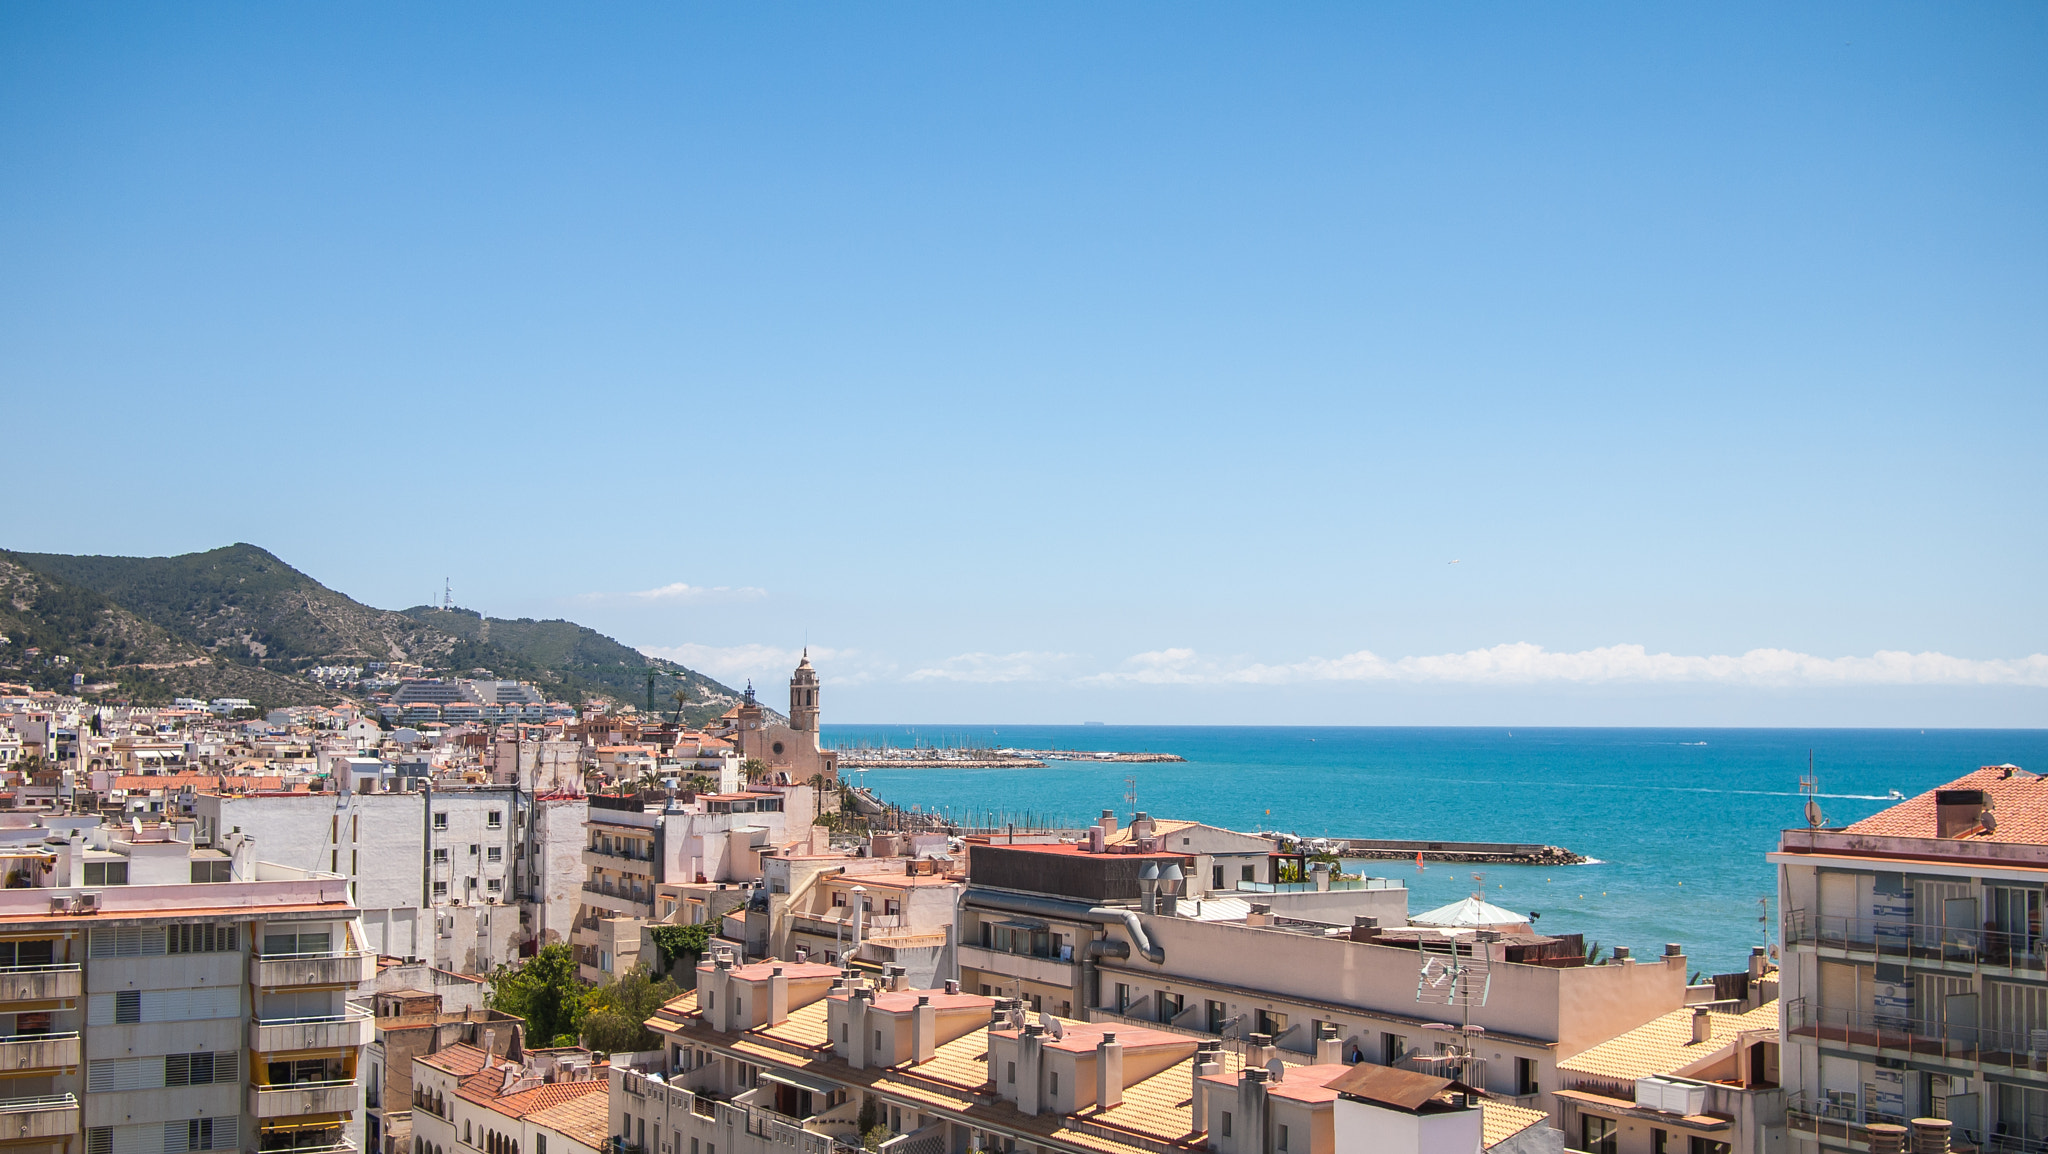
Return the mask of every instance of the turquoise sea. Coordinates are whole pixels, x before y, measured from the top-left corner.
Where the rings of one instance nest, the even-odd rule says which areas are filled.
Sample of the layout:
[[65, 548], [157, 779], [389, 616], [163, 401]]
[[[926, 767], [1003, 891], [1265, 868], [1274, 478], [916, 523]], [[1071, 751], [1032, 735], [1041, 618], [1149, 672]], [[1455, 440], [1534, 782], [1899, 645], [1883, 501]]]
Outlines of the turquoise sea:
[[1693, 967], [1710, 973], [1738, 970], [1751, 947], [1776, 938], [1775, 874], [1764, 859], [1782, 827], [1804, 825], [1798, 783], [1811, 755], [1828, 824], [1844, 824], [1883, 809], [1890, 789], [1912, 796], [1983, 765], [2009, 763], [2048, 772], [2048, 730], [1758, 730], [827, 725], [827, 743], [962, 744], [1176, 753], [1185, 763], [1131, 764], [1050, 763], [1045, 770], [874, 770], [864, 780], [890, 801], [963, 815], [994, 810], [1079, 825], [1110, 807], [1127, 819], [1126, 789], [1135, 788], [1138, 808], [1160, 818], [1189, 818], [1245, 830], [1290, 830], [1304, 835], [1532, 842], [1560, 845], [1596, 859], [1596, 864], [1562, 868], [1494, 867], [1476, 882], [1470, 865], [1369, 862], [1366, 872], [1400, 879], [1411, 888], [1410, 912], [1421, 912], [1481, 889], [1498, 905], [1539, 914], [1538, 928], [1656, 954], [1667, 941], [1683, 944]]

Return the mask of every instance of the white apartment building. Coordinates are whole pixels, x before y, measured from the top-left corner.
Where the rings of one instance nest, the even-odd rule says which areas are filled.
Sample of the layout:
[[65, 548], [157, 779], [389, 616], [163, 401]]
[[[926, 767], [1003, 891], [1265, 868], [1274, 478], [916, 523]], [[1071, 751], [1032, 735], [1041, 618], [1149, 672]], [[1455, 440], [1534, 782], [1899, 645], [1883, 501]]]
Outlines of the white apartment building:
[[375, 958], [364, 949], [345, 878], [257, 859], [254, 839], [235, 835], [219, 849], [197, 847], [182, 838], [186, 825], [52, 829], [43, 843], [9, 845], [0, 856], [15, 882], [0, 893], [0, 1084], [0, 1136], [11, 1148], [106, 1154], [169, 1154], [198, 1150], [341, 1152], [358, 1149], [361, 1133], [357, 1056], [369, 1037], [369, 1017], [346, 1006], [346, 992], [370, 976]]
[[1841, 829], [1789, 829], [1769, 860], [1779, 868], [1784, 1010], [1784, 1084], [1790, 1095], [1787, 1118], [1794, 1154], [1871, 1149], [1929, 1117], [1946, 1123], [1956, 1147], [2033, 1153], [2048, 1148], [2048, 938], [2043, 925], [2043, 892], [2048, 883], [2048, 778], [2010, 766], [1990, 766]]
[[813, 789], [804, 785], [761, 787], [742, 793], [698, 796], [693, 801], [643, 801], [636, 796], [591, 795], [586, 815], [581, 906], [570, 937], [585, 981], [603, 982], [627, 970], [637, 960], [641, 929], [656, 920], [657, 887], [679, 887], [761, 879], [764, 858], [794, 835], [808, 840], [814, 813]]
[[[467, 786], [413, 791], [220, 795], [198, 794], [192, 804], [199, 844], [209, 844], [238, 830], [259, 832], [297, 865], [345, 876], [362, 911], [367, 947], [381, 955], [424, 961], [470, 973], [484, 973], [519, 956], [520, 946], [542, 932], [547, 831], [534, 825], [532, 799], [515, 786]], [[580, 829], [558, 820], [551, 827], [555, 834], [580, 838]], [[570, 921], [566, 894], [555, 921]], [[574, 842], [553, 852], [556, 859], [572, 855]]]

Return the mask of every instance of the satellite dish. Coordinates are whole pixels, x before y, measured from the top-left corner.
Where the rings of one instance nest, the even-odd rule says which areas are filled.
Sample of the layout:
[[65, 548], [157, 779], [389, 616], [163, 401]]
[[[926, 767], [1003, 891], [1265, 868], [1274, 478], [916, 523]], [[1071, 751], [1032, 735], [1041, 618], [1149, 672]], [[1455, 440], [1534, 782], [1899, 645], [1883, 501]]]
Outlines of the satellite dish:
[[1019, 1006], [1011, 1006], [1008, 1012], [1007, 1020], [1011, 1028], [1022, 1029], [1026, 1023], [1025, 1015]]
[[1280, 1058], [1276, 1057], [1268, 1061], [1266, 1066], [1271, 1082], [1277, 1083], [1283, 1081], [1285, 1065]]
[[134, 834], [139, 836], [142, 832], [142, 824], [138, 815], [131, 818], [131, 828]]
[[1064, 1026], [1058, 1019], [1045, 1014], [1045, 1019], [1048, 1031], [1052, 1038], [1056, 1040], [1064, 1039]]
[[1825, 819], [1816, 799], [1809, 797], [1805, 807], [1805, 816], [1810, 828], [1819, 829], [1825, 825]]

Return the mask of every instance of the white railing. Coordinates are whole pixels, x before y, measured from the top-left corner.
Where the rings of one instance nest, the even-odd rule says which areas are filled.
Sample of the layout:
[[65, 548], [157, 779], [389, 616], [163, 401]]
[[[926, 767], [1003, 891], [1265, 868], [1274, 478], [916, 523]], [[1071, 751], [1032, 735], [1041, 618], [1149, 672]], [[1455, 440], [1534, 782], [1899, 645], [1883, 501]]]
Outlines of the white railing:
[[78, 1099], [71, 1092], [62, 1094], [0, 1099], [0, 1113], [12, 1113], [69, 1109], [75, 1109], [78, 1105]]

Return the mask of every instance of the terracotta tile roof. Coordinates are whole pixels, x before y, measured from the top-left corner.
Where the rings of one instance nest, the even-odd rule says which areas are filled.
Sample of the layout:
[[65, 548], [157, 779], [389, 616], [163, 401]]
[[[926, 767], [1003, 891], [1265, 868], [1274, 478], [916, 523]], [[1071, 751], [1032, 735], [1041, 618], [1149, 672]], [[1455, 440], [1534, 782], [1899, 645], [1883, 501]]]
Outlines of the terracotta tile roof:
[[734, 967], [730, 972], [733, 977], [750, 982], [767, 981], [776, 969], [781, 969], [785, 977], [791, 980], [826, 978], [837, 978], [841, 972], [840, 967], [821, 963], [784, 962], [773, 959], [768, 959], [761, 962]]
[[1452, 1080], [1419, 1072], [1372, 1064], [1361, 1064], [1356, 1066], [1340, 1068], [1331, 1079], [1330, 1093], [1333, 1099], [1339, 1092], [1374, 1103], [1412, 1112], [1435, 1101], [1455, 1084]]
[[1711, 1031], [1707, 1042], [1692, 1042], [1693, 1007], [1677, 1009], [1643, 1025], [1557, 1063], [1558, 1070], [1626, 1082], [1644, 1077], [1679, 1074], [1724, 1055], [1745, 1031], [1778, 1031], [1780, 1004], [1774, 1000], [1746, 1013], [1707, 1012]]
[[1543, 1111], [1489, 1099], [1482, 1099], [1480, 1104], [1483, 1117], [1483, 1144], [1489, 1149], [1521, 1132], [1548, 1120], [1549, 1115]]
[[[1191, 1036], [1124, 1024], [1071, 1022], [1063, 1020], [1064, 1036], [1056, 1040], [1046, 1039], [1044, 1048], [1070, 1052], [1093, 1052], [1106, 1032], [1114, 1032], [1125, 1051], [1162, 1046], [1187, 1046], [1191, 1053], [1196, 1041]], [[987, 1031], [992, 1036], [1015, 1039], [1020, 1031], [1007, 1028]]]
[[480, 1048], [461, 1043], [457, 1043], [430, 1054], [421, 1056], [417, 1060], [433, 1068], [462, 1077], [475, 1074], [484, 1069], [490, 1061], [490, 1056]]
[[[1202, 824], [1191, 820], [1160, 820], [1154, 822], [1153, 836], [1163, 836]], [[1131, 826], [1124, 826], [1105, 837], [1106, 844], [1130, 844], [1134, 839]]]
[[600, 1082], [601, 1093], [589, 1093], [527, 1115], [526, 1121], [535, 1126], [554, 1130], [583, 1145], [593, 1148], [601, 1148], [605, 1142], [610, 1114], [608, 1085]]
[[[1286, 1066], [1281, 1082], [1268, 1083], [1270, 1095], [1310, 1104], [1333, 1102], [1339, 1095], [1329, 1084], [1357, 1069], [1367, 1068], [1338, 1064], [1326, 1065]], [[1238, 1074], [1233, 1071], [1205, 1076], [1202, 1080], [1235, 1088], [1238, 1082]]]
[[537, 1112], [554, 1109], [566, 1103], [587, 1098], [597, 1098], [601, 1111], [608, 1097], [608, 1077], [593, 1077], [587, 1079], [547, 1084], [499, 1098], [485, 1104], [495, 1111], [513, 1118], [521, 1118]]
[[1975, 789], [1985, 791], [1992, 803], [1996, 829], [1990, 832], [1978, 831], [1953, 840], [2048, 845], [2048, 778], [2010, 765], [1987, 766], [1935, 789], [1899, 803], [1845, 828], [1848, 833], [1933, 839], [1939, 836], [1935, 802], [1939, 791]]
[[[986, 1011], [994, 1006], [994, 998], [963, 993], [949, 994], [940, 989], [932, 990], [881, 991], [875, 993], [872, 1005], [876, 1009], [891, 1013], [903, 1013], [915, 1010], [919, 997], [928, 997], [934, 1010], [952, 1010], [976, 1008]], [[849, 997], [846, 993], [830, 994], [828, 1000], [843, 1002]]]

